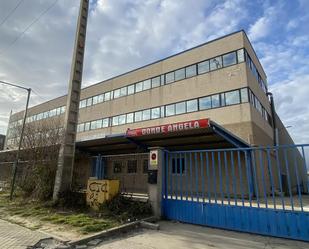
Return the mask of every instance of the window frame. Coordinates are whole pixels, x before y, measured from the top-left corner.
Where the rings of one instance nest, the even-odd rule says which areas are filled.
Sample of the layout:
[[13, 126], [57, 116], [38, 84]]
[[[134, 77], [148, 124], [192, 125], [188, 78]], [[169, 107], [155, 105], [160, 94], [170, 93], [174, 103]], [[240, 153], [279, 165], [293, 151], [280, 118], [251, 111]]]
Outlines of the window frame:
[[[138, 167], [138, 161], [135, 159], [130, 159], [128, 160], [127, 161], [127, 174], [137, 174], [138, 169], [137, 165]], [[129, 164], [131, 163], [135, 162], [133, 163], [135, 164], [131, 165]], [[134, 169], [132, 172], [132, 167], [133, 165], [133, 170]]]
[[[212, 58], [209, 60], [210, 64], [210, 71], [213, 71], [223, 68], [222, 56], [221, 55], [213, 58]], [[221, 59], [218, 61], [218, 63], [219, 64], [215, 63], [216, 67], [214, 68], [212, 68], [212, 65], [215, 65], [211, 62], [218, 59]], [[218, 68], [217, 65], [220, 65]]]

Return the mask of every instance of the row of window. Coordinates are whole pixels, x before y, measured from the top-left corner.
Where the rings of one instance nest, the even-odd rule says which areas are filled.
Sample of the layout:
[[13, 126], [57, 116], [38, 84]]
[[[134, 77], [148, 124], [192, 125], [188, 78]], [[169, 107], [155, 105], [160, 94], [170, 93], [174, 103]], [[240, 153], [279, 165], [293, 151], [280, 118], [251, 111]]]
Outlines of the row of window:
[[246, 50], [245, 53], [245, 59], [248, 66], [251, 70], [251, 71], [255, 77], [261, 88], [264, 92], [265, 93], [267, 93], [267, 87], [265, 83], [259, 73], [257, 69], [252, 60]]
[[239, 50], [235, 51], [206, 60], [199, 63], [195, 64], [164, 74], [155, 77], [120, 88], [85, 99], [81, 100], [79, 107], [82, 108], [88, 107], [96, 104], [108, 101], [119, 98], [125, 96], [131, 95], [136, 93], [154, 88], [177, 81], [192, 77], [197, 75], [202, 74], [222, 68], [237, 64], [245, 61], [245, 52], [244, 48]]
[[249, 96], [250, 102], [258, 111], [267, 122], [272, 126], [272, 119], [270, 115], [266, 110], [258, 99], [250, 89], [249, 90]]
[[114, 161], [113, 164], [113, 173], [116, 174], [126, 173], [131, 174], [140, 173], [147, 174], [148, 172], [148, 159], [144, 159], [143, 161], [142, 168], [142, 172], [138, 172], [137, 161], [138, 160], [128, 160], [126, 164], [127, 167], [125, 169], [125, 165], [124, 162], [120, 161]]
[[235, 90], [216, 94], [208, 96], [188, 100], [176, 103], [171, 104], [138, 111], [119, 115], [113, 117], [107, 118], [81, 123], [78, 126], [78, 132], [82, 132], [96, 129], [105, 128], [111, 126], [115, 126], [139, 122], [177, 115], [187, 113], [199, 111], [237, 104], [244, 103], [249, 101], [248, 88], [244, 88]]
[[[267, 88], [252, 60], [245, 49], [242, 49], [235, 51], [206, 60], [199, 63], [195, 64], [149, 79], [114, 90], [81, 100], [78, 108], [84, 108], [114, 99], [154, 88], [180, 80], [202, 74], [239, 63], [246, 61], [249, 67], [257, 79], [258, 82], [265, 93], [267, 92]], [[63, 114], [65, 111], [65, 105], [45, 112], [33, 115], [27, 118], [27, 123]], [[19, 125], [22, 123], [22, 119], [12, 123], [11, 126]]]
[[[67, 107], [63, 106], [61, 107], [55, 108], [51, 110], [44, 112], [40, 113], [27, 117], [26, 122], [27, 123], [34, 122], [32, 121], [37, 121], [48, 118], [60, 115], [64, 113], [66, 108]], [[22, 125], [23, 119], [18, 120], [13, 122], [10, 122], [9, 129], [11, 128], [15, 128], [17, 126]]]

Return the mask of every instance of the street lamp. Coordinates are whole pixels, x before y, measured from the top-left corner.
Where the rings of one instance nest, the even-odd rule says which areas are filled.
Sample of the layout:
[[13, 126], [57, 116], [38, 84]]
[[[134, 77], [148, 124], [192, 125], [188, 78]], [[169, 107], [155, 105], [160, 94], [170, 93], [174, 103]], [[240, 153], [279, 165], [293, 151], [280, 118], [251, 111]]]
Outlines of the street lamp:
[[22, 143], [24, 132], [25, 125], [26, 121], [27, 114], [29, 103], [31, 91], [31, 88], [28, 88], [17, 85], [12, 83], [6, 82], [0, 80], [0, 83], [6, 85], [22, 89], [27, 91], [28, 95], [27, 94], [27, 99], [26, 106], [23, 119], [22, 127], [19, 142], [18, 149], [16, 155], [15, 161], [13, 165], [13, 174], [12, 178], [10, 196], [10, 200], [12, 200], [13, 196], [16, 178], [18, 164], [19, 162], [19, 157]]
[[271, 92], [267, 92], [266, 95], [269, 96], [270, 96], [270, 106], [271, 108], [272, 120], [273, 134], [274, 146], [277, 146], [278, 144], [278, 133], [276, 125], [276, 118], [275, 114], [276, 115], [274, 102], [273, 95]]

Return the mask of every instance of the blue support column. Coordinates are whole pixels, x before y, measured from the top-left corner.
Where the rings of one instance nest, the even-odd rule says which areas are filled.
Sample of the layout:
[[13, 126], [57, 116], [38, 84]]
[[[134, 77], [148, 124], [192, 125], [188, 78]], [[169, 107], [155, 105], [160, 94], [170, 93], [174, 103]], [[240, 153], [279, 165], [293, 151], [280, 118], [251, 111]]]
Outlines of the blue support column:
[[106, 179], [106, 163], [105, 158], [101, 157], [101, 161], [100, 159], [101, 163], [101, 167], [102, 171], [100, 172], [102, 172], [101, 177], [101, 179]]

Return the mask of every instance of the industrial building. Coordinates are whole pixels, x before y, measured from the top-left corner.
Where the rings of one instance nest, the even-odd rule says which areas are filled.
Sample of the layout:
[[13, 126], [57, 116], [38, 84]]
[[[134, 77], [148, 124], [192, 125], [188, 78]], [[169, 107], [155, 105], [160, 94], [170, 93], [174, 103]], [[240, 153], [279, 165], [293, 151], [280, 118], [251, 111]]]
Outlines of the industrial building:
[[[76, 161], [74, 168], [74, 179], [77, 187], [84, 188], [89, 177], [95, 175], [99, 177], [116, 178], [120, 180], [123, 192], [147, 192], [147, 169], [149, 148], [158, 146], [163, 147], [169, 151], [264, 146], [276, 144], [293, 144], [292, 140], [279, 118], [272, 109], [268, 94], [267, 77], [245, 32], [239, 31], [206, 43], [128, 72], [82, 89], [79, 114], [79, 123], [77, 128]], [[26, 124], [33, 124], [48, 120], [61, 119], [65, 111], [66, 95], [30, 108]], [[6, 147], [14, 149], [19, 138], [12, 131], [21, 123], [23, 112], [11, 114]], [[97, 171], [99, 157], [103, 162], [104, 169]], [[300, 173], [304, 170], [301, 166]]]
[[[308, 241], [309, 235], [308, 185], [305, 152], [309, 145], [295, 145], [275, 110], [272, 94], [268, 90], [267, 77], [257, 56], [245, 32], [241, 30], [195, 47], [82, 89], [79, 107], [75, 160], [71, 187], [75, 190], [82, 190], [86, 188], [88, 179], [119, 179], [122, 194], [141, 198], [148, 197], [155, 214], [170, 219], [197, 224]], [[27, 127], [33, 127], [49, 123], [52, 130], [61, 130], [66, 109], [66, 95], [30, 108], [26, 119]], [[22, 123], [23, 112], [11, 114], [9, 123], [5, 148], [15, 150], [19, 139], [19, 128]], [[34, 136], [40, 137], [39, 129]], [[46, 138], [45, 146], [50, 145]]]

